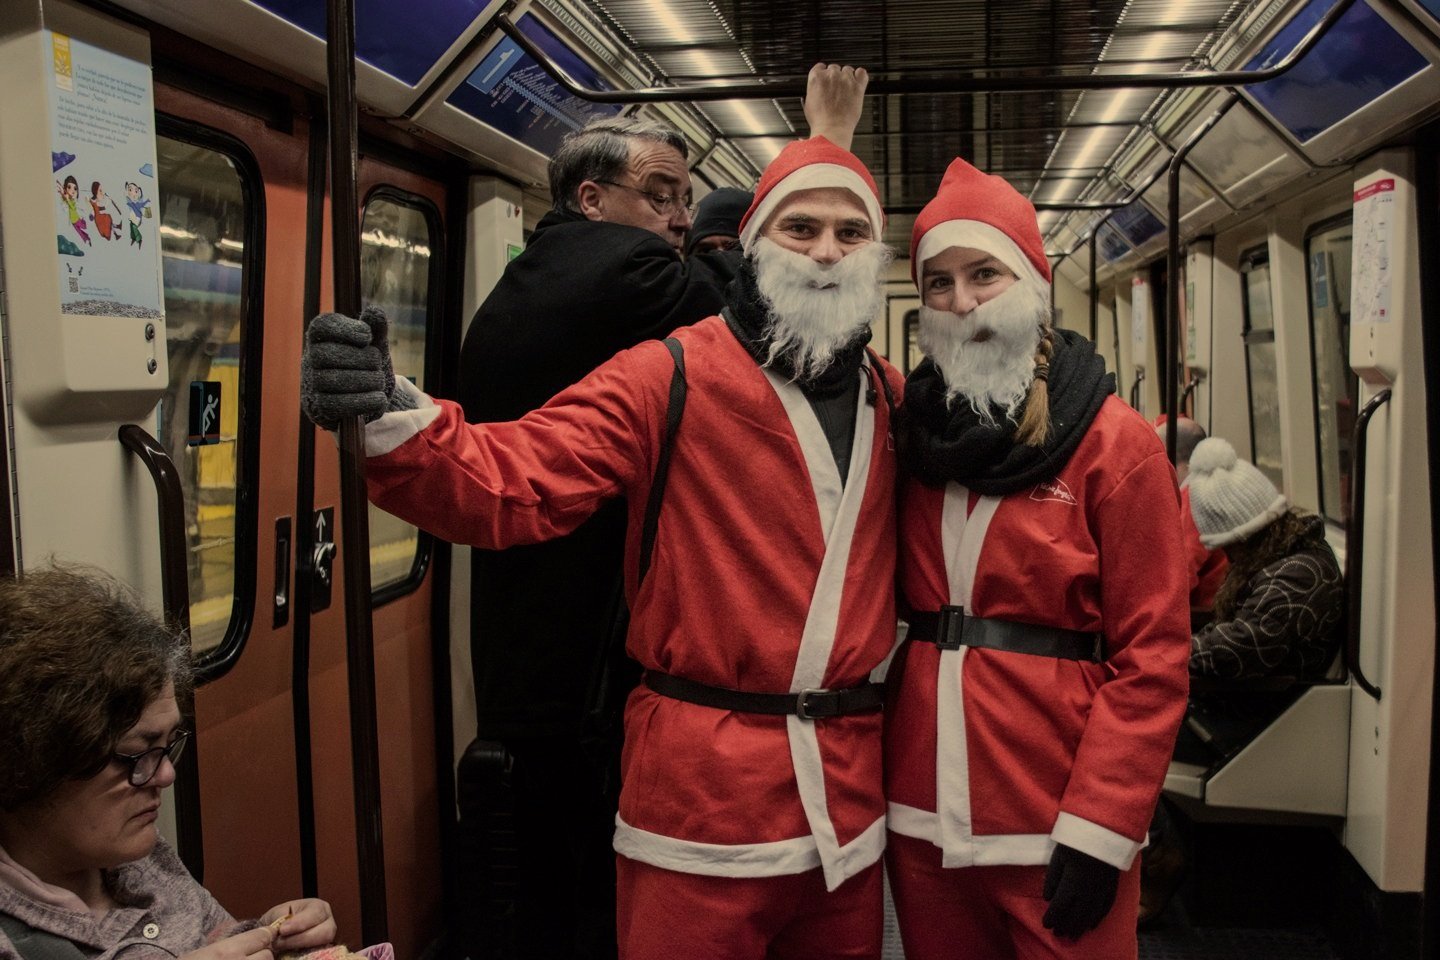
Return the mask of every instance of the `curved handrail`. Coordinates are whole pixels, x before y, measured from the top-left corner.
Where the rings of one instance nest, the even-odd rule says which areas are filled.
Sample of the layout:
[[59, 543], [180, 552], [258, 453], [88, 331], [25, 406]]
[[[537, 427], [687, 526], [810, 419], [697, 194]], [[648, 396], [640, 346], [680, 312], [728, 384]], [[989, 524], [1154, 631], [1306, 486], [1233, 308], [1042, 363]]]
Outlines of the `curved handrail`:
[[[174, 462], [159, 442], [143, 428], [135, 424], [124, 424], [119, 428], [118, 439], [125, 448], [136, 455], [147, 468], [155, 484], [158, 510], [162, 583], [162, 603], [167, 619], [189, 633], [190, 626], [187, 546], [183, 488]], [[198, 741], [192, 743], [186, 772], [177, 776], [175, 804], [178, 854], [197, 882], [203, 880], [204, 867], [199, 776]], [[195, 683], [205, 682], [198, 675]]]
[[[1243, 85], [1267, 81], [1283, 75], [1305, 56], [1356, 0], [1339, 0], [1288, 55], [1272, 67], [1253, 70], [1203, 71], [1126, 74], [1093, 74], [1065, 77], [1051, 75], [1003, 77], [990, 73], [966, 77], [926, 77], [872, 80], [867, 88], [866, 96], [918, 93], [1017, 92], [1072, 90], [1210, 87]], [[592, 103], [626, 104], [668, 102], [703, 102], [804, 97], [806, 84], [804, 80], [775, 83], [750, 83], [730, 85], [685, 85], [609, 90], [594, 90], [575, 83], [503, 12], [492, 21], [570, 95]]]
[[190, 628], [189, 611], [189, 593], [184, 495], [178, 472], [173, 461], [160, 443], [144, 429], [135, 424], [125, 424], [119, 428], [118, 436], [122, 445], [141, 459], [155, 483], [158, 507], [162, 577], [162, 602], [167, 618], [188, 632]]
[[1140, 408], [1140, 393], [1141, 387], [1146, 378], [1145, 369], [1137, 366], [1134, 380], [1131, 387], [1129, 397], [1129, 403], [1132, 408], [1138, 412]]
[[1177, 410], [1183, 410], [1185, 406], [1193, 395], [1198, 386], [1202, 381], [1200, 374], [1193, 374], [1187, 382], [1182, 392], [1177, 405]]
[[1344, 665], [1360, 687], [1378, 702], [1381, 698], [1381, 689], [1367, 679], [1359, 662], [1359, 651], [1361, 636], [1361, 619], [1365, 513], [1367, 435], [1369, 422], [1378, 408], [1391, 398], [1392, 391], [1388, 388], [1380, 391], [1367, 402], [1358, 415], [1352, 432], [1351, 461], [1350, 511], [1346, 534], [1345, 576], [1347, 593], [1347, 632], [1342, 657]]

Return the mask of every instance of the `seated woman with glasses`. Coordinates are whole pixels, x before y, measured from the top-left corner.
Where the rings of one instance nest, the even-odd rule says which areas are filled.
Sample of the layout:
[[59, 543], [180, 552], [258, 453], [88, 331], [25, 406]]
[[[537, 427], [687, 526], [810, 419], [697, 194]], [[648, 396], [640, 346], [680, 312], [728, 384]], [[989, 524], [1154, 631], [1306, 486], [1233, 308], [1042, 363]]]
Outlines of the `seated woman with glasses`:
[[22, 580], [0, 577], [0, 871], [0, 960], [69, 960], [179, 957], [188, 960], [267, 960], [283, 951], [305, 950], [331, 943], [337, 931], [328, 903], [314, 899], [286, 901], [255, 921], [237, 923], [191, 875], [156, 830], [162, 791], [176, 781], [175, 765], [190, 735], [181, 728], [181, 706], [192, 692], [188, 639], [149, 613], [119, 584], [90, 573], [58, 568], [29, 573]]

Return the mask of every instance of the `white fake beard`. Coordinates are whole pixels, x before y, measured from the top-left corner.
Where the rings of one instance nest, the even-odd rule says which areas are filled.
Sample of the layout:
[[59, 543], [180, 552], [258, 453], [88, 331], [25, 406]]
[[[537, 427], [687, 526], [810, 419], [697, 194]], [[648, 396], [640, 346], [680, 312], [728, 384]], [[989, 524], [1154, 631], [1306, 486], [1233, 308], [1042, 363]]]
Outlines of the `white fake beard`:
[[[918, 345], [940, 370], [947, 386], [946, 401], [952, 405], [958, 397], [966, 400], [982, 423], [992, 428], [998, 425], [991, 408], [999, 408], [1011, 422], [1026, 398], [1034, 376], [1034, 360], [1043, 327], [1050, 319], [1049, 292], [1022, 278], [1003, 293], [962, 316], [924, 306], [920, 307]], [[993, 336], [981, 342], [971, 340], [981, 329], [988, 329]]]
[[878, 241], [870, 242], [827, 267], [761, 236], [754, 244], [751, 255], [755, 265], [757, 288], [770, 304], [767, 331], [771, 341], [766, 367], [788, 354], [797, 380], [812, 380], [830, 367], [836, 353], [857, 340], [879, 314], [883, 304], [882, 274], [894, 256], [889, 247]]

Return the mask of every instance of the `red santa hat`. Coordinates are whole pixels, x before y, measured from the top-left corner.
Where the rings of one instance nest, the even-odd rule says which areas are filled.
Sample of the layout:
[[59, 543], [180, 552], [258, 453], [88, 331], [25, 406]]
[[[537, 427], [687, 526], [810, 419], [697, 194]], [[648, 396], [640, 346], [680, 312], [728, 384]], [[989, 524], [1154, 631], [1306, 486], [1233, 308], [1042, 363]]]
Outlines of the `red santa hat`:
[[740, 237], [743, 247], [748, 250], [768, 220], [788, 196], [798, 191], [825, 188], [841, 188], [853, 193], [866, 209], [874, 237], [880, 238], [884, 223], [878, 188], [871, 174], [857, 157], [822, 136], [790, 142], [765, 169], [756, 188], [753, 202], [740, 223]]
[[1051, 268], [1045, 253], [1034, 206], [1001, 176], [984, 174], [963, 159], [956, 158], [947, 169], [936, 195], [922, 210], [914, 224], [911, 247], [911, 274], [914, 281], [927, 259], [951, 247], [966, 247], [985, 251], [998, 259], [1018, 276], [1046, 285], [1051, 282]]

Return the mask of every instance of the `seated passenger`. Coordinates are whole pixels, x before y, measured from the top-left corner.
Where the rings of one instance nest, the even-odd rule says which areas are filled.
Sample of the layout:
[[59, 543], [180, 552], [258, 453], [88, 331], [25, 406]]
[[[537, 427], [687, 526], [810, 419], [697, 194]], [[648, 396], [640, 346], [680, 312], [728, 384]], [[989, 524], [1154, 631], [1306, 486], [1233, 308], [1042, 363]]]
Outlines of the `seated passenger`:
[[687, 259], [706, 252], [722, 250], [740, 250], [739, 225], [753, 201], [753, 193], [738, 188], [723, 187], [710, 192], [697, 204], [691, 228], [687, 237], [685, 255]]
[[191, 875], [156, 830], [162, 791], [176, 780], [175, 764], [191, 734], [180, 729], [181, 708], [191, 690], [189, 640], [150, 614], [114, 582], [63, 568], [30, 573], [20, 580], [0, 577], [0, 768], [6, 772], [0, 782], [0, 960], [59, 960], [116, 955], [153, 960], [167, 955], [192, 960], [265, 960], [284, 951], [302, 951], [331, 943], [337, 931], [328, 903], [317, 899], [286, 900], [255, 921], [237, 923]]
[[[1192, 629], [1198, 629], [1213, 618], [1214, 599], [1228, 568], [1228, 562], [1224, 550], [1208, 548], [1200, 542], [1190, 505], [1189, 474], [1189, 462], [1195, 447], [1206, 438], [1206, 432], [1195, 420], [1182, 416], [1177, 423], [1177, 441], [1175, 455], [1175, 472], [1180, 485], [1182, 537], [1186, 548], [1189, 565], [1189, 592]], [[1156, 420], [1158, 436], [1165, 441], [1167, 416], [1163, 414]]]
[[1294, 509], [1257, 467], [1237, 457], [1230, 443], [1214, 437], [1198, 444], [1191, 459], [1188, 486], [1193, 517], [1203, 545], [1225, 550], [1230, 568], [1215, 597], [1215, 619], [1192, 637], [1191, 675], [1230, 678], [1288, 676], [1310, 681], [1325, 676], [1340, 643], [1344, 596], [1341, 571], [1325, 538], [1322, 518]]

